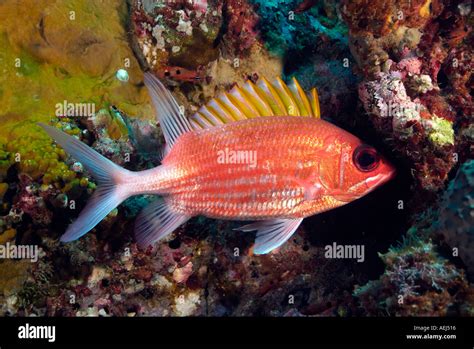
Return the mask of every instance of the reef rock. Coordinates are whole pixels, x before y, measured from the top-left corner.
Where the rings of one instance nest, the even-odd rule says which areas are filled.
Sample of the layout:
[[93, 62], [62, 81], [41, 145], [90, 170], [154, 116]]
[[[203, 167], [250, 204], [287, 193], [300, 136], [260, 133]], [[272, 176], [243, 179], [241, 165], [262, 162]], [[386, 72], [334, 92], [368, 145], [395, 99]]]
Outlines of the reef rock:
[[378, 132], [395, 151], [397, 155], [409, 164], [417, 188], [433, 192], [443, 187], [449, 173], [458, 160], [463, 161], [468, 157], [472, 142], [472, 132], [468, 131], [472, 121], [473, 110], [472, 95], [472, 44], [474, 37], [472, 27], [474, 16], [463, 1], [414, 0], [366, 1], [342, 1], [342, 15], [349, 28], [349, 41], [352, 52], [358, 64], [358, 72], [363, 78], [359, 88], [359, 96], [370, 120]]
[[456, 176], [449, 184], [442, 206], [440, 214], [440, 229], [447, 242], [451, 247], [456, 249], [459, 256], [465, 264], [470, 278], [474, 281], [474, 160], [470, 160], [460, 167]]
[[[127, 43], [127, 34], [123, 19], [127, 14], [127, 5], [121, 1], [113, 1], [101, 2], [76, 0], [67, 2], [45, 1], [39, 6], [36, 1], [25, 0], [21, 1], [1, 1], [0, 6], [0, 32], [1, 60], [6, 63], [0, 79], [2, 93], [0, 93], [0, 115], [2, 119], [2, 129], [0, 133], [0, 139], [8, 140], [11, 127], [23, 120], [36, 121], [40, 120], [47, 121], [56, 115], [56, 105], [65, 102], [95, 104], [96, 111], [109, 104], [114, 104], [131, 115], [144, 117], [152, 115], [145, 90], [137, 86], [142, 80], [142, 73], [133, 53]], [[128, 83], [123, 83], [114, 78], [116, 70], [125, 68], [129, 73], [130, 79]]]

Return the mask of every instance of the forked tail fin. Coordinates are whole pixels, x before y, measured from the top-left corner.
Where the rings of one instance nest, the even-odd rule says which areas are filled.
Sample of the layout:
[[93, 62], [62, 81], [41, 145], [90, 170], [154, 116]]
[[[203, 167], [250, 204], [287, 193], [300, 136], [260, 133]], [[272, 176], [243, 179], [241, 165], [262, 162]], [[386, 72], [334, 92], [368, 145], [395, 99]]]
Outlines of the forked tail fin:
[[93, 228], [107, 215], [124, 200], [130, 196], [131, 192], [129, 182], [135, 174], [117, 165], [77, 139], [53, 127], [40, 123], [38, 125], [42, 127], [59, 145], [75, 159], [79, 161], [93, 176], [98, 181], [98, 187], [77, 219], [70, 225], [65, 233], [61, 236], [61, 241], [66, 242], [75, 240], [87, 233]]

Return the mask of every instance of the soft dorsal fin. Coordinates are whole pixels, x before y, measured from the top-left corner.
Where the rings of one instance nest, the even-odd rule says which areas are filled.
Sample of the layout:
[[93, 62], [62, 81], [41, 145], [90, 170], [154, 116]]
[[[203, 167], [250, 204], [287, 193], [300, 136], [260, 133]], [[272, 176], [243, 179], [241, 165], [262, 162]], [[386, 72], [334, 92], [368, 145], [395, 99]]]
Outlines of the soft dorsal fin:
[[182, 134], [192, 130], [193, 128], [180, 109], [176, 101], [169, 91], [163, 85], [152, 73], [148, 72], [144, 74], [144, 81], [152, 100], [152, 102], [155, 108], [156, 116], [164, 135], [168, 148], [171, 148], [178, 138]]
[[293, 77], [291, 86], [286, 85], [279, 77], [271, 83], [263, 77], [260, 80], [257, 85], [249, 80], [241, 87], [235, 85], [229, 92], [224, 93], [213, 99], [207, 104], [202, 107], [189, 119], [194, 129], [199, 129], [208, 128], [235, 121], [263, 116], [282, 116], [286, 115], [311, 117], [320, 118], [320, 112], [318, 94], [314, 87], [308, 94], [304, 92], [297, 80]]

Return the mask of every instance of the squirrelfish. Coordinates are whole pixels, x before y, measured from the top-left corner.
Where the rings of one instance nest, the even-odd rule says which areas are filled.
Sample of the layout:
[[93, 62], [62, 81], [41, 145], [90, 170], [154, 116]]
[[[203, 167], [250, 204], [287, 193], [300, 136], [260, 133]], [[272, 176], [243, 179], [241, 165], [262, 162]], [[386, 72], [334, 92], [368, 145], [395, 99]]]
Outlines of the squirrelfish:
[[65, 242], [77, 239], [92, 229], [112, 210], [130, 196], [145, 194], [158, 195], [157, 199], [142, 210], [135, 222], [135, 237], [140, 246], [146, 247], [163, 238], [194, 216], [201, 215], [218, 219], [256, 221], [236, 229], [242, 231], [257, 231], [253, 252], [257, 254], [265, 254], [282, 245], [297, 229], [304, 218], [344, 205], [365, 195], [394, 176], [395, 168], [372, 147], [348, 132], [320, 118], [320, 110], [316, 88], [307, 95], [296, 80], [289, 87], [279, 78], [271, 83], [263, 77], [257, 85], [249, 81], [241, 87], [237, 86], [215, 98], [189, 118], [185, 117], [171, 94], [154, 75], [145, 72], [145, 83], [149, 91], [166, 143], [162, 164], [150, 170], [135, 172], [121, 168], [80, 141], [50, 126], [41, 125], [48, 134], [74, 158], [82, 163], [98, 182], [98, 186], [87, 205], [61, 238]]

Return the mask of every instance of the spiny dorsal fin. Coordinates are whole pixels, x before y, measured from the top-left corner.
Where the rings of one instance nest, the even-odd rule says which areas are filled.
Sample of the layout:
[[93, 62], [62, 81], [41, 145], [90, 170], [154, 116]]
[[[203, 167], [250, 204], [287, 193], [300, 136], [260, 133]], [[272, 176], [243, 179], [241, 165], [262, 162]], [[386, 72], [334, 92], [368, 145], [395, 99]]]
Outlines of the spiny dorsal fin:
[[201, 107], [190, 119], [191, 125], [196, 129], [208, 128], [240, 120], [264, 116], [283, 116], [288, 115], [320, 118], [320, 112], [318, 94], [314, 87], [309, 94], [305, 93], [296, 79], [292, 78], [293, 82], [289, 87], [279, 78], [275, 79], [273, 84], [263, 77], [259, 81], [257, 85], [249, 80], [241, 87], [235, 86], [228, 92], [224, 93], [213, 99], [207, 104]]
[[145, 84], [148, 89], [152, 102], [154, 106], [157, 118], [164, 135], [168, 147], [171, 148], [180, 135], [193, 129], [191, 124], [180, 110], [180, 109], [176, 101], [172, 95], [152, 73], [148, 72], [144, 74], [144, 80]]

